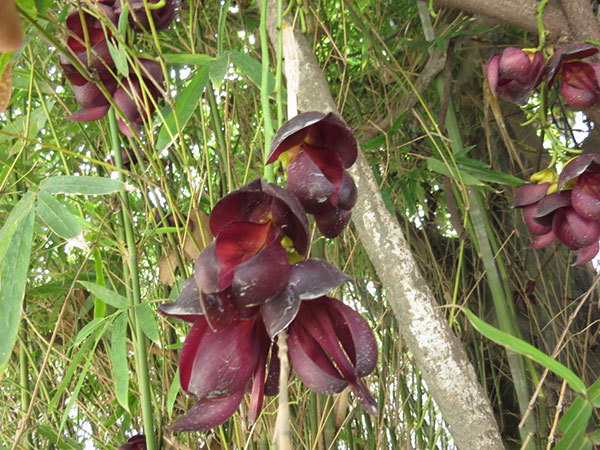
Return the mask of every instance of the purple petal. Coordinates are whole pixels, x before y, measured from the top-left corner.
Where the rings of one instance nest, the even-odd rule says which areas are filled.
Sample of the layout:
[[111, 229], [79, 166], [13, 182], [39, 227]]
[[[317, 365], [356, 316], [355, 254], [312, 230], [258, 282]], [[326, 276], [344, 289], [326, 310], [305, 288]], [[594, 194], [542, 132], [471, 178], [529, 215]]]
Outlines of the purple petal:
[[218, 281], [219, 267], [216, 256], [216, 245], [215, 241], [211, 241], [201, 252], [197, 259], [196, 259], [194, 276], [196, 284], [201, 291], [205, 293], [215, 293], [219, 291], [219, 285]]
[[269, 336], [273, 339], [277, 334], [283, 330], [293, 321], [296, 316], [301, 303], [300, 299], [294, 290], [289, 286], [271, 301], [261, 305], [260, 311], [266, 329]]
[[586, 176], [586, 174], [580, 176], [576, 185], [572, 191], [572, 199], [573, 209], [575, 209], [579, 215], [588, 219], [595, 220], [600, 220], [600, 183], [598, 183], [600, 177], [594, 176]]
[[83, 108], [79, 110], [67, 117], [67, 119], [74, 121], [81, 122], [90, 122], [95, 121], [100, 119], [106, 115], [111, 105], [109, 105], [90, 108]]
[[[73, 88], [76, 102], [84, 108], [91, 108], [108, 105], [109, 103], [105, 96], [100, 90], [96, 84], [92, 82], [88, 82], [81, 86], [74, 85]], [[112, 85], [106, 86], [107, 90], [112, 93], [116, 88], [116, 81]]]
[[167, 316], [176, 317], [191, 322], [195, 322], [200, 316], [204, 314], [204, 310], [200, 301], [200, 294], [193, 275], [184, 282], [180, 293], [176, 301], [171, 303], [159, 305], [157, 310], [161, 313]]
[[240, 389], [230, 395], [216, 398], [206, 398], [199, 401], [178, 421], [173, 425], [169, 427], [170, 430], [179, 431], [201, 431], [208, 430], [222, 424], [233, 415], [239, 406], [245, 393], [245, 389]]
[[551, 184], [547, 182], [548, 183], [536, 184], [531, 184], [520, 186], [517, 190], [513, 202], [512, 207], [514, 208], [521, 207], [536, 203], [542, 199], [546, 194], [547, 191]]
[[575, 178], [583, 173], [591, 166], [595, 171], [600, 170], [600, 154], [586, 154], [572, 159], [563, 169], [559, 177], [558, 186], [559, 190], [562, 190], [567, 182]]
[[245, 262], [235, 267], [231, 286], [233, 302], [237, 308], [243, 308], [264, 303], [272, 299], [284, 289], [289, 279], [290, 267], [287, 252], [282, 246], [280, 242], [276, 239], [253, 257]]
[[263, 330], [260, 337], [260, 354], [253, 378], [248, 413], [248, 420], [250, 424], [253, 424], [259, 416], [262, 409], [265, 387], [265, 378], [267, 358], [271, 347], [271, 342]]
[[553, 232], [560, 241], [572, 249], [579, 249], [590, 245], [598, 241], [600, 237], [600, 222], [586, 219], [579, 215], [576, 211], [571, 208], [562, 208], [555, 213], [553, 224]]
[[590, 63], [578, 62], [573, 62], [564, 65], [561, 85], [560, 90], [563, 97], [570, 106], [577, 108], [587, 108], [597, 103], [600, 99], [600, 89], [594, 68]]
[[278, 158], [280, 154], [288, 150], [301, 144], [308, 133], [308, 127], [320, 121], [325, 117], [324, 113], [314, 111], [302, 113], [284, 123], [274, 136], [271, 144], [269, 156], [267, 160], [267, 165], [273, 162]]
[[294, 322], [289, 327], [288, 343], [289, 355], [292, 366], [303, 383], [316, 392], [320, 393], [331, 394], [340, 392], [346, 387], [347, 382], [341, 378], [338, 371], [332, 364], [329, 358], [312, 336], [307, 333], [301, 325]]
[[495, 93], [496, 92], [499, 78], [499, 64], [501, 56], [500, 54], [494, 54], [486, 64], [484, 68], [484, 75], [487, 79], [490, 86], [491, 91]]
[[361, 380], [357, 380], [355, 383], [351, 383], [350, 387], [355, 396], [364, 410], [368, 413], [372, 415], [377, 415], [378, 412], [377, 403], [376, 401], [366, 386]]
[[557, 239], [553, 231], [551, 231], [546, 234], [542, 235], [537, 235], [532, 242], [528, 248], [531, 249], [538, 249], [546, 247], [551, 244]]
[[571, 206], [571, 191], [560, 191], [548, 195], [541, 199], [537, 204], [537, 213], [534, 217], [538, 219], [555, 212], [559, 209]]
[[311, 258], [292, 265], [288, 284], [297, 294], [300, 299], [315, 299], [323, 296], [344, 283], [353, 280], [348, 276], [338, 269], [325, 261], [319, 259]]
[[[328, 178], [317, 164], [306, 152], [300, 151], [288, 167], [287, 189], [299, 199], [305, 209], [309, 213], [314, 213], [321, 211], [335, 191], [336, 187]], [[341, 181], [343, 173], [341, 162], [338, 157], [338, 174], [335, 175]], [[337, 155], [330, 153], [332, 155], [337, 157]]]
[[180, 380], [182, 388], [187, 394], [201, 398], [229, 395], [244, 389], [256, 367], [258, 355], [258, 342], [255, 331], [255, 320], [242, 320], [233, 322], [230, 326], [219, 332], [210, 331], [206, 320], [199, 319], [192, 327], [183, 345], [180, 360]]
[[560, 48], [556, 51], [549, 61], [546, 68], [546, 78], [548, 82], [548, 86], [552, 84], [556, 76], [562, 68], [564, 62], [570, 61], [576, 59], [582, 59], [593, 55], [598, 52], [598, 48], [591, 44], [579, 43], [571, 43]]
[[538, 209], [536, 204], [532, 204], [525, 207], [523, 211], [524, 220], [528, 229], [532, 234], [537, 235], [542, 235], [547, 233], [551, 231], [552, 227], [552, 215], [548, 215], [538, 219], [534, 218], [537, 214]]
[[344, 209], [338, 208], [332, 205], [332, 206], [325, 209], [321, 212], [313, 216], [320, 232], [327, 238], [333, 238], [337, 236], [342, 232], [349, 222], [351, 217], [352, 212]]
[[[337, 194], [337, 206], [342, 209], [351, 210], [356, 203], [357, 199], [358, 192], [353, 179], [351, 175], [344, 169], [343, 175], [343, 179], [341, 185]], [[332, 201], [333, 205], [336, 203]]]
[[[120, 118], [118, 123], [120, 131], [126, 136], [131, 137], [135, 137], [135, 133], [131, 131], [127, 124]], [[130, 125], [139, 135], [139, 128], [137, 124], [133, 123], [129, 123], [129, 127]]]
[[598, 241], [588, 246], [581, 248], [577, 253], [577, 259], [574, 265], [581, 265], [591, 261], [591, 260], [595, 258], [598, 253], [600, 249], [600, 245]]
[[211, 329], [215, 332], [219, 332], [229, 327], [236, 316], [237, 311], [231, 299], [231, 289], [227, 289], [216, 293], [201, 293], [200, 301], [207, 321]]
[[273, 343], [271, 347], [269, 363], [269, 369], [266, 381], [265, 382], [265, 395], [269, 396], [273, 396], [278, 394], [279, 389], [280, 361], [278, 355], [278, 347], [276, 343]]

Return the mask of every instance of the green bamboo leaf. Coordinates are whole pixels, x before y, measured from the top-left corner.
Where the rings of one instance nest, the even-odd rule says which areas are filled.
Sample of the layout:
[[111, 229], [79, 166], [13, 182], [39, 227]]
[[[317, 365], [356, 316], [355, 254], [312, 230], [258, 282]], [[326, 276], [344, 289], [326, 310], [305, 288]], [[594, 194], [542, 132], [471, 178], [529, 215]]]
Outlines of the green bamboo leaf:
[[9, 359], [16, 340], [21, 313], [22, 301], [24, 297], [32, 245], [35, 214], [33, 206], [35, 197], [33, 193], [27, 193], [12, 210], [0, 232], [0, 367], [0, 372]]
[[158, 341], [159, 337], [159, 331], [158, 326], [156, 322], [156, 314], [152, 310], [147, 303], [140, 303], [135, 309], [136, 318], [143, 332], [150, 340], [154, 341]]
[[46, 191], [43, 190], [38, 193], [37, 208], [37, 212], [39, 216], [54, 233], [66, 239], [73, 239], [81, 233], [81, 229], [77, 221], [67, 208], [52, 195]]
[[512, 186], [520, 186], [524, 184], [523, 180], [517, 177], [499, 172], [483, 167], [477, 167], [479, 162], [471, 163], [472, 160], [464, 158], [457, 161], [458, 165], [464, 175], [465, 172], [482, 181], [507, 185]]
[[40, 184], [40, 189], [49, 193], [54, 194], [62, 193], [67, 194], [100, 195], [116, 192], [123, 189], [125, 185], [121, 181], [108, 178], [85, 176], [54, 176], [43, 180]]
[[588, 388], [587, 397], [594, 407], [600, 407], [600, 377], [593, 385]]
[[558, 429], [563, 432], [563, 436], [555, 448], [561, 450], [579, 450], [587, 448], [592, 443], [585, 439], [585, 432], [593, 411], [593, 407], [588, 401], [581, 397], [577, 397], [562, 417], [558, 423]]
[[[447, 176], [453, 179], [457, 179], [457, 175], [451, 172], [446, 164], [438, 159], [436, 158], [430, 157], [426, 159], [428, 170]], [[482, 181], [463, 171], [461, 171], [461, 176], [463, 181], [466, 185], [475, 186], [481, 186], [484, 184]]]
[[171, 111], [161, 129], [157, 138], [156, 149], [161, 151], [170, 146], [178, 134], [175, 119], [175, 113], [179, 123], [179, 126], [183, 129], [190, 119], [203, 93], [208, 80], [209, 68], [207, 64], [197, 72], [188, 85], [178, 97], [176, 102], [174, 111]]
[[174, 376], [173, 381], [169, 390], [167, 398], [167, 413], [170, 419], [172, 418], [173, 408], [178, 394], [180, 389], [179, 369], [178, 367]]
[[87, 337], [104, 324], [106, 318], [95, 318], [90, 322], [88, 323], [80, 330], [72, 344], [75, 347], [82, 343]]
[[129, 376], [127, 357], [127, 350], [126, 346], [127, 340], [127, 330], [128, 318], [127, 314], [123, 312], [117, 316], [112, 325], [111, 338], [111, 346], [110, 357], [113, 369], [113, 378], [115, 386], [115, 393], [118, 403], [129, 412], [128, 398]]
[[203, 66], [215, 59], [214, 57], [204, 54], [168, 54], [163, 54], [165, 62], [172, 64], [183, 64], [192, 66], [197, 65]]
[[95, 283], [83, 281], [78, 281], [82, 285], [98, 298], [116, 308], [121, 309], [125, 309], [129, 307], [129, 302], [126, 297]]
[[[262, 72], [262, 63], [251, 56], [247, 54], [236, 51], [228, 51], [223, 54], [229, 54], [231, 63], [240, 71], [244, 74], [249, 77], [251, 81], [259, 87], [261, 86]], [[275, 86], [275, 79], [269, 72], [268, 79], [268, 85], [267, 89], [269, 93], [273, 91]], [[282, 92], [285, 98], [285, 91]]]
[[539, 364], [566, 380], [570, 387], [579, 394], [586, 395], [587, 389], [582, 380], [573, 372], [565, 366], [526, 342], [508, 334], [484, 322], [476, 316], [468, 309], [463, 308], [466, 314], [473, 325], [479, 332], [489, 339], [501, 345], [514, 352], [530, 358]]
[[221, 53], [220, 57], [210, 62], [210, 66], [209, 75], [212, 82], [216, 85], [220, 85], [223, 81], [227, 73], [229, 67], [229, 63], [230, 53], [226, 52], [222, 54]]

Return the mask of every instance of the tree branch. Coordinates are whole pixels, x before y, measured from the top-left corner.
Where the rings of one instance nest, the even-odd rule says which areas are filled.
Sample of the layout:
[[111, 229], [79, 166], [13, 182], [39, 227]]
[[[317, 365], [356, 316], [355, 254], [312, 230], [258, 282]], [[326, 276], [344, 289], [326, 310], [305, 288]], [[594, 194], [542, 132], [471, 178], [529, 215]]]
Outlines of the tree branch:
[[[440, 311], [435, 299], [419, 270], [402, 232], [394, 218], [386, 208], [371, 169], [363, 154], [359, 152], [358, 160], [350, 170], [360, 194], [353, 213], [353, 222], [382, 283], [403, 335], [414, 357], [428, 387], [450, 429], [456, 443], [460, 449], [502, 449], [503, 445], [489, 402], [477, 380], [475, 373], [460, 342], [452, 332]], [[325, 77], [308, 42], [300, 32], [295, 31], [284, 45], [284, 49], [294, 48], [299, 62], [299, 74], [298, 110], [303, 111], [338, 112]], [[277, 0], [268, 0], [268, 30], [271, 41], [275, 45], [277, 37], [276, 13]]]

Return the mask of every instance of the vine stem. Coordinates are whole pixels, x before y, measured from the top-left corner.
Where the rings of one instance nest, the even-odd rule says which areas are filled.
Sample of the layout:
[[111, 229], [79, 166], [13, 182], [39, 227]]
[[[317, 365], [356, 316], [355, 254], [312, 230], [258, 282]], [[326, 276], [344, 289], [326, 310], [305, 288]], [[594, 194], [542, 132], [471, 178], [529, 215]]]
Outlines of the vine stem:
[[272, 165], [266, 163], [270, 148], [273, 135], [273, 129], [270, 110], [268, 86], [269, 64], [269, 55], [267, 29], [267, 0], [262, 0], [262, 4], [260, 20], [260, 30], [261, 52], [262, 61], [261, 86], [261, 105], [263, 114], [264, 136], [264, 178], [271, 183], [275, 181], [275, 178]]
[[[137, 377], [141, 398], [142, 418], [147, 450], [157, 450], [154, 432], [152, 405], [146, 347], [146, 340], [133, 309], [141, 303], [140, 286], [136, 245], [127, 192], [123, 188], [120, 192], [122, 208], [123, 227], [125, 232], [127, 255], [127, 260], [124, 268], [129, 271], [130, 277], [131, 298], [132, 302], [129, 317], [132, 327], [135, 352], [134, 357]], [[109, 111], [109, 123], [111, 140], [116, 166], [123, 170], [123, 164], [119, 139], [119, 132], [115, 112], [112, 107]], [[118, 172], [119, 180], [124, 181], [123, 172]]]

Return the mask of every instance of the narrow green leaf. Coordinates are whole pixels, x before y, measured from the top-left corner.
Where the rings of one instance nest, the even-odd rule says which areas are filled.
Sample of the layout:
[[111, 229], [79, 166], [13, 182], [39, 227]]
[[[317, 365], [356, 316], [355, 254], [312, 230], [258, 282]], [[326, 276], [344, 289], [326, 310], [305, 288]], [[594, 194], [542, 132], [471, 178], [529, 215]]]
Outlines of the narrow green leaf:
[[85, 176], [54, 176], [43, 180], [40, 184], [40, 189], [53, 194], [63, 193], [68, 194], [100, 195], [112, 193], [123, 189], [124, 185], [121, 181], [108, 178]]
[[592, 405], [587, 401], [581, 397], [577, 397], [570, 407], [561, 418], [558, 424], [558, 428], [563, 432], [563, 436], [555, 447], [555, 450], [581, 450], [590, 449], [592, 445], [590, 440], [586, 439], [585, 433], [590, 419], [592, 415], [593, 409]]
[[159, 331], [158, 326], [156, 322], [156, 315], [147, 303], [140, 303], [135, 309], [136, 318], [143, 332], [150, 340], [154, 341], [158, 341], [159, 337]]
[[600, 407], [600, 377], [593, 385], [588, 388], [587, 395], [588, 400], [591, 402], [594, 407]]
[[209, 75], [212, 82], [217, 86], [221, 84], [226, 76], [230, 61], [230, 56], [231, 56], [229, 52], [224, 52], [215, 60], [211, 61], [210, 66]]
[[83, 281], [79, 281], [80, 285], [81, 284], [93, 294], [100, 299], [105, 302], [119, 309], [125, 309], [129, 307], [129, 302], [127, 298], [115, 292], [95, 283]]
[[[512, 186], [520, 186], [524, 184], [523, 180], [517, 177], [499, 172], [486, 168], [476, 167], [478, 162], [476, 161], [465, 158], [457, 161], [458, 165], [464, 175], [465, 172], [482, 181], [507, 185]], [[472, 161], [475, 163], [470, 163]]]
[[81, 233], [81, 229], [77, 221], [67, 208], [52, 195], [46, 191], [43, 190], [38, 193], [37, 212], [39, 216], [54, 233], [66, 239], [73, 239]]
[[214, 57], [204, 54], [163, 54], [165, 62], [172, 64], [183, 64], [192, 66], [197, 65], [203, 66], [215, 59]]
[[129, 74], [129, 67], [127, 61], [125, 48], [122, 43], [118, 42], [116, 48], [111, 39], [106, 39], [108, 50], [114, 62], [118, 72], [122, 76], [127, 77]]
[[35, 197], [33, 193], [27, 193], [12, 210], [0, 232], [0, 371], [8, 361], [15, 343], [21, 314], [22, 302], [24, 297], [33, 238], [33, 231], [35, 214], [33, 206]]
[[[446, 164], [438, 159], [436, 158], [430, 157], [426, 159], [428, 170], [447, 176], [453, 179], [457, 179], [458, 178], [456, 174], [451, 172]], [[475, 186], [482, 186], [483, 184], [480, 180], [465, 172], [461, 170], [461, 175], [462, 179], [466, 185]]]
[[72, 344], [74, 347], [79, 345], [82, 342], [87, 339], [87, 337], [104, 324], [106, 318], [95, 318], [88, 323], [80, 330]]
[[514, 352], [530, 358], [539, 364], [566, 380], [570, 387], [575, 391], [581, 394], [585, 395], [587, 390], [585, 385], [581, 379], [573, 372], [565, 366], [526, 342], [508, 334], [484, 322], [476, 316], [468, 309], [464, 307], [464, 311], [473, 325], [482, 335]]
[[[236, 51], [223, 52], [230, 54], [230, 60], [237, 69], [250, 78], [251, 81], [259, 87], [261, 86], [262, 72], [262, 63], [251, 56], [247, 54]], [[267, 89], [269, 93], [272, 92], [275, 86], [275, 79], [269, 72], [268, 81], [268, 85]], [[283, 94], [285, 94], [284, 90]]]
[[127, 341], [127, 331], [128, 315], [124, 312], [117, 316], [112, 325], [111, 336], [111, 346], [110, 357], [113, 369], [113, 378], [115, 386], [115, 393], [118, 403], [129, 412], [128, 398], [129, 376], [126, 345]]
[[175, 119], [175, 113], [182, 130], [190, 119], [203, 93], [208, 80], [209, 70], [209, 66], [204, 66], [197, 72], [188, 85], [178, 97], [175, 105], [175, 109], [166, 118], [157, 138], [156, 149], [161, 151], [168, 147], [175, 139], [178, 134]]
[[177, 368], [176, 372], [169, 390], [167, 398], [167, 413], [170, 419], [172, 418], [173, 408], [178, 394], [180, 389], [179, 368]]

